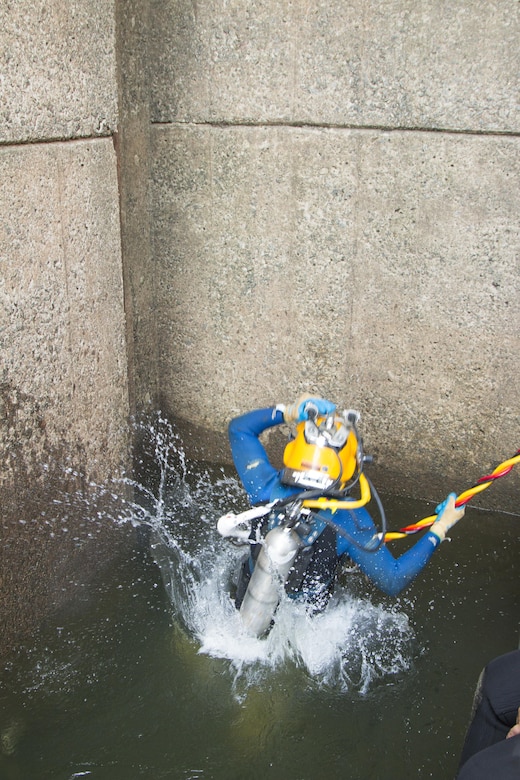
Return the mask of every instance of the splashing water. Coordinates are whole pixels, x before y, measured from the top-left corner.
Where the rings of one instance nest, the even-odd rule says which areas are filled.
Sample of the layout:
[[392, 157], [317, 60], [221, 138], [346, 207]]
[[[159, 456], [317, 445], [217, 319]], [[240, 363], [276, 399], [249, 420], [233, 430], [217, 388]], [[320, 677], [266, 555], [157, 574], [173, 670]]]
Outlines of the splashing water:
[[[246, 496], [237, 478], [220, 468], [205, 467], [199, 463], [190, 463], [185, 454], [181, 438], [167, 420], [158, 414], [154, 421], [138, 424], [144, 454], [145, 474], [142, 478], [122, 480], [133, 492], [133, 499], [118, 498], [119, 511], [108, 518], [99, 513], [98, 521], [109, 519], [119, 524], [131, 524], [148, 535], [153, 557], [160, 570], [176, 622], [199, 649], [199, 653], [228, 661], [235, 689], [247, 689], [264, 681], [269, 675], [290, 665], [303, 671], [310, 682], [343, 690], [355, 689], [365, 694], [376, 680], [400, 673], [411, 666], [413, 633], [407, 616], [397, 608], [389, 609], [353, 595], [339, 585], [325, 612], [310, 616], [304, 606], [282, 596], [275, 623], [266, 639], [258, 639], [246, 633], [230, 593], [247, 549], [232, 545], [217, 533], [216, 524], [219, 517], [230, 510], [240, 511], [248, 508]], [[109, 490], [96, 485], [98, 497]]]
[[152, 461], [158, 473], [155, 492], [136, 481], [131, 482], [136, 498], [121, 518], [149, 528], [152, 554], [160, 569], [175, 617], [189, 637], [197, 643], [200, 653], [229, 661], [234, 680], [247, 688], [262, 681], [268, 674], [289, 664], [299, 667], [317, 684], [368, 692], [372, 681], [401, 672], [410, 666], [412, 631], [407, 616], [397, 609], [388, 609], [362, 598], [356, 598], [340, 587], [324, 612], [311, 617], [304, 606], [285, 598], [278, 608], [275, 624], [266, 639], [258, 639], [246, 634], [229, 593], [246, 551], [222, 539], [216, 529], [216, 520], [231, 508], [239, 511], [248, 507], [244, 492], [236, 477], [227, 475], [223, 469], [210, 470], [187, 461], [180, 437], [166, 420], [158, 416], [154, 422], [143, 427]]

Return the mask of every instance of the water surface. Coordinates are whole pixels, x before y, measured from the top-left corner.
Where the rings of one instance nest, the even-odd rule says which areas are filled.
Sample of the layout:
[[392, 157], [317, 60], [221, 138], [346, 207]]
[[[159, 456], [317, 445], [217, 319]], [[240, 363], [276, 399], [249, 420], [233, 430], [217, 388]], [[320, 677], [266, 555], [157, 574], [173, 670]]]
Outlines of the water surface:
[[[328, 611], [312, 620], [292, 604], [283, 604], [277, 623], [267, 642], [245, 637], [228, 593], [243, 551], [218, 538], [214, 522], [225, 510], [248, 506], [232, 472], [186, 462], [180, 440], [163, 420], [149, 429], [147, 467], [137, 481], [136, 504], [124, 502], [108, 521], [117, 523], [136, 540], [134, 554], [116, 561], [79, 602], [58, 613], [30, 642], [20, 646], [0, 676], [0, 779], [11, 780], [67, 780], [80, 777], [111, 780], [176, 778], [320, 780], [325, 777], [355, 779], [452, 778], [455, 773], [478, 673], [487, 660], [518, 645], [518, 517], [470, 510], [418, 579], [398, 600], [384, 597], [357, 572], [346, 572]], [[431, 513], [432, 507], [416, 500], [383, 498], [393, 528]], [[397, 554], [407, 542], [394, 542], [392, 548]], [[145, 535], [151, 547], [141, 545]]]

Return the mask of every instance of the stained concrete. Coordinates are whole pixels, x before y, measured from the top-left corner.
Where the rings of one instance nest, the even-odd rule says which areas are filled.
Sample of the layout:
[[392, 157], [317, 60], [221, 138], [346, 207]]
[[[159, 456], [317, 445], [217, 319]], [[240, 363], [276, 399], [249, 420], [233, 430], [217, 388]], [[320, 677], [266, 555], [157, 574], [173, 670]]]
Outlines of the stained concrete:
[[223, 3], [218, 0], [196, 3], [187, 0], [151, 0], [153, 79], [151, 86], [152, 117], [157, 122], [281, 123], [395, 128], [400, 127], [485, 132], [518, 132], [518, 47], [520, 19], [516, 0], [501, 0], [495, 3], [416, 0], [364, 0], [293, 3], [263, 0], [244, 5], [240, 0]]
[[[518, 109], [519, 6], [514, 2], [437, 4], [404, 0], [282, 4], [268, 0], [251, 4], [152, 0], [150, 17], [153, 76], [150, 81], [152, 220], [160, 403], [186, 427], [207, 428], [206, 452], [222, 451], [228, 418], [255, 406], [290, 400], [303, 391], [319, 392], [362, 411], [367, 448], [377, 455], [375, 473], [387, 488], [435, 499], [448, 488], [458, 490], [516, 451], [520, 437], [515, 369], [519, 358]], [[518, 511], [516, 473], [483, 496], [482, 503]]]
[[[45, 428], [52, 444], [73, 448], [80, 442], [83, 450], [82, 467], [91, 475], [107, 473], [106, 463], [121, 464], [127, 438], [125, 430], [128, 407], [124, 316], [115, 151], [110, 139], [0, 148], [0, 210], [5, 216], [0, 228], [1, 286], [2, 381], [26, 395], [37, 399]], [[2, 444], [4, 468], [1, 478], [8, 479], [14, 443], [3, 431]]]
[[[331, 129], [182, 127], [161, 125], [153, 132], [153, 168], [154, 251], [157, 261], [157, 308], [161, 387], [165, 405], [192, 422], [223, 431], [230, 416], [257, 406], [289, 401], [303, 391], [319, 392], [363, 413], [367, 445], [377, 456], [386, 485], [403, 490], [403, 474], [410, 492], [435, 498], [435, 490], [464, 486], [492, 464], [514, 454], [520, 438], [516, 376], [519, 353], [520, 298], [518, 264], [518, 143], [517, 138]], [[495, 491], [491, 502], [504, 499]]]
[[[282, 4], [268, 0], [252, 4], [152, 0], [150, 8], [150, 116], [152, 123], [151, 220], [155, 271], [159, 401], [164, 409], [215, 434], [207, 437], [207, 451], [220, 451], [217, 442], [231, 416], [254, 406], [287, 400], [310, 388], [363, 412], [368, 446], [378, 455], [379, 472], [388, 486], [403, 491], [403, 473], [411, 493], [431, 496], [460, 480], [466, 484], [516, 450], [520, 435], [515, 370], [519, 357], [518, 170], [518, 48], [520, 21], [516, 2], [451, 4], [404, 0]], [[502, 488], [509, 494], [508, 507], [516, 511], [516, 475], [484, 500], [503, 502]]]
[[109, 509], [113, 493], [125, 495], [126, 487], [115, 484], [101, 495], [95, 483], [107, 486], [128, 465], [129, 453], [127, 365], [116, 160], [112, 139], [93, 139], [81, 141], [0, 147], [0, 319], [0, 481], [1, 503], [0, 530], [0, 604], [3, 616], [1, 655], [39, 625], [57, 605], [87, 595], [86, 585], [122, 544], [127, 545], [132, 536], [117, 529]]
[[149, 58], [148, 40], [150, 31], [149, 4], [140, 0], [116, 0], [117, 46], [119, 113], [120, 118], [117, 139], [117, 153], [119, 161], [120, 205], [125, 310], [127, 335], [129, 401], [131, 413], [156, 408], [158, 396], [158, 380], [155, 317], [155, 274], [151, 240], [151, 214], [149, 197], [151, 177], [149, 81], [153, 78], [153, 62]]

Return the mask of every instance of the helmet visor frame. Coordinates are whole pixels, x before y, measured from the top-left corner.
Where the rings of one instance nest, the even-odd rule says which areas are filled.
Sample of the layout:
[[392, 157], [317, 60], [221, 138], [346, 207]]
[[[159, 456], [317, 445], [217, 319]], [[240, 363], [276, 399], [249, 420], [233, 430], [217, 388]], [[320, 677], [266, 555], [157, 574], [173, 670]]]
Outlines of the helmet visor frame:
[[332, 415], [319, 420], [309, 419], [305, 422], [304, 433], [307, 443], [319, 446], [327, 446], [339, 451], [347, 442], [349, 431], [342, 418]]

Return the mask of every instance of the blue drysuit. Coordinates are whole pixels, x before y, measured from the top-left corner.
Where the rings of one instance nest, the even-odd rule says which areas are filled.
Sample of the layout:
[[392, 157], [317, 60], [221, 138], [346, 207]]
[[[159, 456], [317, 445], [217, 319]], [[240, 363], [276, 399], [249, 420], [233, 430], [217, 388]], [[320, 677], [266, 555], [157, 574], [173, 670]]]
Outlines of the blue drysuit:
[[[314, 519], [321, 533], [327, 526], [325, 518], [344, 529], [350, 539], [336, 531], [336, 554], [338, 559], [345, 554], [386, 594], [395, 596], [413, 580], [425, 566], [440, 543], [437, 536], [429, 532], [419, 539], [413, 546], [396, 560], [384, 544], [375, 553], [363, 549], [377, 531], [369, 513], [363, 508], [352, 510], [337, 510], [334, 514], [329, 510], [320, 510]], [[272, 407], [253, 411], [232, 420], [229, 426], [229, 436], [232, 454], [236, 469], [253, 505], [270, 502], [302, 490], [282, 485], [281, 473], [270, 464], [265, 450], [258, 437], [265, 430], [284, 422], [282, 412]], [[360, 546], [353, 543], [351, 539], [355, 540]]]

